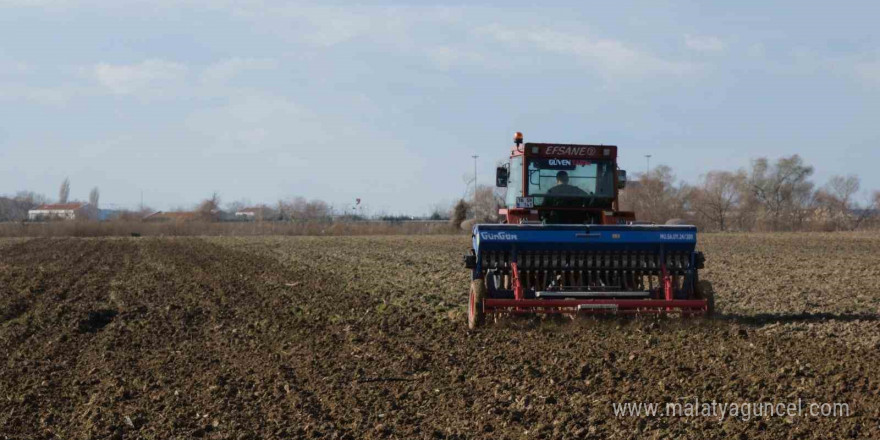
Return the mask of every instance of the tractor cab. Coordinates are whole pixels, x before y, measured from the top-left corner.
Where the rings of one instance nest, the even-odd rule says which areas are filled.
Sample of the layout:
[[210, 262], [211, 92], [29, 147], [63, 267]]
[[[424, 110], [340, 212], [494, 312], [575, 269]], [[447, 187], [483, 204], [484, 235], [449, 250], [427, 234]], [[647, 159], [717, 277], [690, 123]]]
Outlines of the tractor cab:
[[532, 143], [522, 143], [522, 133], [517, 132], [509, 163], [496, 170], [496, 186], [507, 188], [505, 207], [499, 211], [509, 224], [530, 223], [571, 224], [627, 224], [635, 220], [634, 213], [618, 211], [618, 191], [626, 185], [626, 172], [617, 168], [617, 146]]

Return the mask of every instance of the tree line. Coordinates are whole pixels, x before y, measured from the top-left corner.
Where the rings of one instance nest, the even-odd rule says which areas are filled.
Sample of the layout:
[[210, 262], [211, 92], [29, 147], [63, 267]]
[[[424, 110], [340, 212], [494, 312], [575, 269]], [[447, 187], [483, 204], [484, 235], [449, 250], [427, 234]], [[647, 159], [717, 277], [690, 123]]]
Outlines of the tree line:
[[[638, 220], [656, 223], [691, 223], [707, 231], [819, 231], [854, 230], [880, 226], [880, 191], [874, 191], [869, 197], [863, 193], [860, 179], [857, 175], [834, 176], [819, 187], [811, 179], [814, 169], [797, 154], [771, 161], [764, 157], [753, 160], [748, 168], [733, 171], [715, 170], [702, 175], [695, 184], [677, 180], [672, 168], [660, 164], [646, 173], [637, 173], [626, 188], [620, 192], [620, 210], [635, 211]], [[429, 219], [448, 219], [454, 227], [468, 229], [475, 223], [493, 223], [499, 221], [498, 209], [504, 206], [504, 190], [485, 185], [477, 187], [470, 199], [462, 199], [449, 207], [436, 206]], [[368, 218], [356, 206], [338, 211], [324, 201], [292, 196], [270, 205], [258, 204], [254, 219], [268, 221], [327, 220], [333, 218], [356, 221]], [[0, 197], [0, 221], [19, 221], [27, 219], [28, 210], [52, 201], [45, 196], [29, 191], [21, 191], [9, 197]], [[212, 221], [234, 219], [234, 213], [251, 206], [246, 200], [221, 205], [220, 195], [215, 193], [192, 208], [179, 210], [193, 212], [198, 219]], [[119, 211], [117, 218], [131, 220], [139, 219], [155, 210], [143, 207], [139, 210]], [[58, 203], [68, 203], [71, 182], [66, 178], [59, 187]], [[90, 191], [89, 205], [97, 210], [100, 193], [97, 187]], [[392, 216], [387, 218], [412, 218], [408, 216]]]
[[634, 182], [621, 192], [620, 209], [635, 211], [638, 219], [657, 223], [676, 222], [694, 223], [707, 231], [818, 231], [851, 230], [876, 226], [880, 204], [880, 191], [874, 191], [870, 197], [863, 197], [860, 178], [856, 175], [834, 176], [819, 187], [810, 179], [815, 170], [797, 154], [772, 161], [765, 158], [754, 159], [749, 168], [735, 171], [711, 171], [703, 175], [694, 183], [678, 182], [671, 168], [663, 165], [655, 167], [647, 173], [637, 174]]
[[[272, 204], [253, 204], [246, 200], [240, 200], [223, 204], [220, 195], [216, 192], [195, 205], [188, 207], [178, 207], [168, 211], [173, 212], [181, 212], [190, 214], [189, 219], [207, 221], [242, 220], [234, 214], [248, 208], [255, 214], [250, 219], [262, 221], [324, 221], [333, 219], [347, 221], [372, 220], [397, 221], [412, 220], [413, 216], [403, 215], [390, 215], [386, 213], [366, 214], [364, 207], [352, 206], [338, 210], [324, 200], [310, 199], [299, 196], [283, 198]], [[70, 198], [70, 180], [65, 178], [59, 187], [58, 198], [54, 200], [44, 195], [29, 191], [20, 191], [10, 196], [0, 196], [0, 222], [23, 221], [28, 219], [28, 211], [45, 204], [79, 202]], [[114, 209], [111, 217], [115, 219], [128, 220], [141, 220], [158, 211], [142, 205], [139, 209]], [[100, 190], [96, 187], [90, 191], [88, 205], [84, 218], [94, 220], [99, 207]], [[436, 208], [428, 219], [439, 220], [446, 220], [446, 209]]]

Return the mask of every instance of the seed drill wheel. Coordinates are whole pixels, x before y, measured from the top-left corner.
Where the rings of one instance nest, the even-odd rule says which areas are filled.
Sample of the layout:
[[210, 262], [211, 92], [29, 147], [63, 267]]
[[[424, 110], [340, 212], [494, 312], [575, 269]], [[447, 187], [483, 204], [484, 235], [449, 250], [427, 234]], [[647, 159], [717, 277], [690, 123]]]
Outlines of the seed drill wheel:
[[469, 296], [468, 317], [468, 325], [469, 329], [475, 329], [483, 324], [484, 320], [483, 301], [486, 296], [486, 287], [483, 279], [472, 280]]

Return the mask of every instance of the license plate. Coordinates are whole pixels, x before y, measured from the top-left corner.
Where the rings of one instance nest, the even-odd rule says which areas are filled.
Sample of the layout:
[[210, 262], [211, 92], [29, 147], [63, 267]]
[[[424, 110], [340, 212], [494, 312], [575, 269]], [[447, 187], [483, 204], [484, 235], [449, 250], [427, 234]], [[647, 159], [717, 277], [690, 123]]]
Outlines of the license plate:
[[534, 208], [534, 198], [532, 197], [517, 197], [516, 200], [516, 207], [519, 208], [530, 208], [528, 209]]

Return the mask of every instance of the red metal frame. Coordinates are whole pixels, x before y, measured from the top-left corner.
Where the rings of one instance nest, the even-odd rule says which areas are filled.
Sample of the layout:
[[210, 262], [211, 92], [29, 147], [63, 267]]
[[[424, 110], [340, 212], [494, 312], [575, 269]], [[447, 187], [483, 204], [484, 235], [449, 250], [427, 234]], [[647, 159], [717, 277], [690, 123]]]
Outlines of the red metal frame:
[[[618, 313], [631, 314], [653, 314], [666, 313], [679, 310], [683, 313], [696, 314], [706, 313], [707, 301], [702, 299], [690, 300], [624, 300], [602, 299], [575, 299], [555, 300], [533, 299], [496, 299], [486, 298], [483, 303], [486, 313], [498, 312], [507, 313], [570, 313], [575, 311], [579, 305], [616, 305], [619, 310], [607, 309], [580, 310], [579, 313], [600, 314]], [[566, 309], [576, 309], [568, 311]]]
[[[542, 313], [560, 313], [609, 314], [657, 314], [673, 312], [678, 312], [687, 315], [697, 315], [704, 314], [708, 308], [708, 302], [704, 299], [675, 300], [671, 276], [667, 273], [664, 259], [661, 264], [661, 276], [663, 280], [663, 299], [565, 299], [561, 300], [539, 299], [526, 299], [516, 262], [511, 262], [511, 274], [514, 299], [498, 299], [486, 298], [483, 302], [483, 310], [487, 313], [506, 313], [519, 314]], [[618, 309], [591, 309], [577, 310], [578, 305], [616, 305]]]
[[516, 300], [524, 300], [524, 289], [520, 280], [518, 267], [516, 262], [511, 262], [512, 276], [512, 280], [513, 284], [514, 296]]

